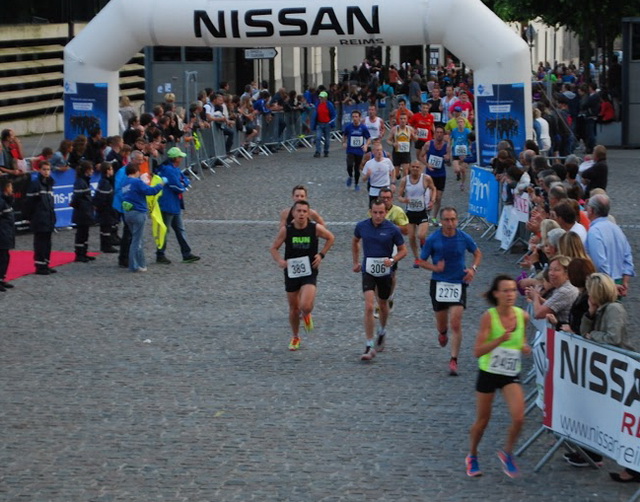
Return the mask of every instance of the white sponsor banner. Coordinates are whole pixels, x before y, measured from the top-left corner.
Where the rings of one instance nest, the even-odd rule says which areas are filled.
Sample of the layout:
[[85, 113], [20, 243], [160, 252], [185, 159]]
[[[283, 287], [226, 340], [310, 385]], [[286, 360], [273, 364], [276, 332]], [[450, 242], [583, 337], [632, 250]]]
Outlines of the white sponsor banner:
[[544, 409], [544, 385], [548, 362], [546, 354], [547, 332], [547, 323], [546, 319], [536, 319], [534, 315], [532, 303], [527, 303], [527, 311], [530, 316], [530, 321], [535, 330], [535, 334], [531, 345], [535, 374], [535, 384], [537, 392], [536, 397], [536, 404], [540, 409]]
[[513, 206], [515, 210], [516, 216], [519, 222], [527, 223], [529, 219], [529, 194], [525, 192], [521, 194], [516, 194], [514, 197], [514, 202]]
[[512, 205], [506, 205], [503, 209], [499, 222], [495, 238], [501, 241], [500, 248], [505, 250], [509, 248], [514, 239], [517, 232], [519, 222], [516, 211]]
[[577, 443], [611, 458], [622, 466], [640, 471], [640, 361], [575, 335], [549, 330], [547, 334], [547, 352], [549, 367], [545, 383], [545, 413], [544, 424], [551, 429]]

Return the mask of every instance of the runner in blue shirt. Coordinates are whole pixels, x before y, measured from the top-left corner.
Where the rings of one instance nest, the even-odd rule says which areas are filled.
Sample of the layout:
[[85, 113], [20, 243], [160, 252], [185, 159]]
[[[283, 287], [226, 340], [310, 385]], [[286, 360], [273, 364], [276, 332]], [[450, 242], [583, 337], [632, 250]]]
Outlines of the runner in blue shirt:
[[361, 123], [361, 113], [358, 109], [351, 112], [352, 122], [346, 125], [343, 131], [342, 147], [346, 147], [346, 157], [348, 177], [346, 181], [346, 186], [350, 187], [355, 179], [355, 191], [359, 191], [360, 167], [362, 163], [363, 157], [369, 146], [370, 140], [370, 134], [369, 130], [365, 125]]
[[461, 165], [469, 153], [470, 148], [469, 135], [471, 134], [471, 130], [466, 127], [466, 123], [464, 118], [461, 116], [457, 118], [457, 128], [452, 130], [450, 134], [451, 139], [450, 146], [451, 149], [449, 153], [452, 160], [452, 166], [456, 175], [457, 180], [461, 181], [460, 186], [460, 190], [464, 192], [466, 173], [467, 172], [462, 170]]
[[[457, 360], [460, 348], [462, 336], [462, 318], [466, 303], [466, 292], [468, 285], [474, 278], [482, 258], [482, 253], [471, 237], [463, 231], [457, 229], [458, 219], [457, 210], [453, 207], [443, 207], [440, 212], [441, 228], [430, 235], [422, 248], [419, 263], [420, 267], [433, 271], [430, 284], [430, 293], [433, 309], [435, 313], [439, 344], [442, 348], [447, 345], [448, 339], [447, 335], [449, 323], [453, 333], [451, 347], [451, 358], [449, 364], [449, 374], [456, 377], [458, 373]], [[473, 265], [467, 269], [465, 262], [465, 251], [473, 254]]]
[[[386, 325], [389, 312], [388, 300], [392, 290], [393, 265], [406, 256], [407, 252], [401, 232], [396, 225], [386, 219], [387, 211], [384, 201], [377, 199], [371, 205], [371, 218], [359, 222], [356, 226], [352, 243], [353, 271], [362, 273], [362, 285], [365, 301], [364, 326], [367, 341], [365, 351], [361, 357], [362, 361], [368, 361], [374, 358], [377, 352], [384, 350], [386, 330]], [[374, 329], [375, 325], [374, 308], [376, 297], [380, 309], [379, 316], [380, 325], [377, 332], [377, 340], [374, 341]], [[360, 244], [362, 240], [363, 260], [360, 263]], [[392, 257], [394, 244], [397, 248], [397, 254]]]

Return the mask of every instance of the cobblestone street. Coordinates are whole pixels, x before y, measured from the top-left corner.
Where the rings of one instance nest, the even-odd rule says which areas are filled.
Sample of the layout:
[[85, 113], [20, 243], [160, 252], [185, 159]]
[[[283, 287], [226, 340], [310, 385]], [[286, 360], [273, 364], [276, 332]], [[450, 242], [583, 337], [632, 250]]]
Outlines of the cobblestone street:
[[[186, 195], [185, 227], [194, 253], [203, 257], [198, 263], [182, 264], [175, 235], [168, 235], [168, 265], [156, 265], [148, 224], [146, 240], [149, 272], [133, 274], [117, 266], [117, 255], [100, 255], [94, 263], [65, 265], [53, 276], [28, 276], [15, 280], [15, 289], [0, 295], [0, 440], [0, 500], [13, 501], [366, 501], [625, 501], [640, 485], [612, 483], [607, 473], [619, 467], [608, 459], [599, 471], [570, 467], [559, 452], [536, 474], [532, 468], [555, 441], [546, 433], [518, 460], [523, 475], [514, 481], [503, 474], [496, 455], [510, 421], [504, 401], [497, 397], [492, 420], [480, 447], [481, 479], [467, 478], [464, 467], [469, 428], [474, 419], [476, 363], [471, 350], [481, 313], [488, 307], [481, 296], [496, 273], [519, 274], [515, 254], [502, 254], [497, 241], [481, 239], [479, 228], [467, 227], [485, 254], [477, 278], [470, 288], [458, 378], [447, 376], [448, 350], [439, 348], [428, 292], [429, 272], [412, 269], [410, 256], [399, 264], [395, 311], [389, 321], [386, 350], [368, 365], [358, 359], [364, 347], [363, 304], [360, 276], [352, 272], [351, 243], [355, 222], [366, 217], [367, 195], [347, 188], [344, 152], [334, 143], [329, 158], [314, 159], [309, 149], [263, 157], [206, 175]], [[287, 350], [290, 335], [282, 273], [269, 254], [280, 210], [289, 205], [291, 188], [299, 182], [308, 186], [311, 205], [324, 217], [337, 240], [321, 266], [314, 317], [315, 331], [303, 338], [300, 352]], [[639, 265], [640, 235], [637, 189], [640, 184], [639, 150], [610, 150], [609, 155], [609, 191], [613, 198], [612, 211], [631, 243]], [[459, 191], [451, 170], [443, 201], [465, 212], [467, 194]], [[640, 280], [634, 279], [626, 304], [633, 327], [639, 326]], [[53, 238], [54, 250], [73, 250], [73, 231], [61, 230]], [[528, 415], [521, 443], [541, 426], [541, 413], [537, 409]], [[99, 228], [91, 228], [90, 251], [99, 250]], [[18, 249], [31, 249], [31, 236], [25, 233], [17, 238]]]

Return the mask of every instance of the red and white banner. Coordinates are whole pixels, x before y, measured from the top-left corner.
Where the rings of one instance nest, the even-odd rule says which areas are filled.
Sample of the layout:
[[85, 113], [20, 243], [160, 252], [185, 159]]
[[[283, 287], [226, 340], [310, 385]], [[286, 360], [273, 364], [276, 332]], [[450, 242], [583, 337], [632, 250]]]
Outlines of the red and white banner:
[[624, 467], [640, 471], [640, 361], [577, 336], [548, 329], [546, 351], [549, 363], [545, 383], [544, 403], [544, 425], [575, 442], [609, 457]]

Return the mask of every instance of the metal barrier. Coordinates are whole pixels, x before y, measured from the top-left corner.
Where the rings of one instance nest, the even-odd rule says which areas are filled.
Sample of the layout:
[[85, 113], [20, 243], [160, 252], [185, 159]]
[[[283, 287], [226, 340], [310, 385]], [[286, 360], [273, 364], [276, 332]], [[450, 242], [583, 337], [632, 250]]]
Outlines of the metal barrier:
[[[190, 136], [185, 135], [181, 140], [180, 146], [186, 154], [184, 171], [189, 172], [195, 179], [200, 180], [200, 177], [204, 175], [203, 165], [208, 168], [214, 173], [216, 172], [205, 163], [207, 158], [205, 149], [201, 139], [201, 133], [194, 130]], [[199, 175], [195, 172], [199, 170]]]
[[[291, 153], [301, 147], [312, 148], [315, 140], [315, 132], [311, 130], [307, 121], [314, 122], [315, 107], [302, 110], [296, 110], [285, 112], [274, 112], [258, 115], [254, 125], [260, 129], [256, 141], [247, 142], [246, 131], [233, 128], [233, 141], [230, 151], [226, 151], [226, 138], [224, 132], [216, 123], [211, 123], [210, 129], [200, 129], [182, 138], [177, 144], [186, 154], [184, 171], [200, 181], [206, 168], [215, 174], [214, 165], [222, 165], [228, 168], [234, 163], [240, 165], [238, 158], [242, 157], [246, 160], [252, 160], [256, 154], [268, 156], [277, 153], [281, 148]], [[351, 121], [351, 112], [358, 109], [364, 117], [368, 114], [368, 102], [354, 105], [343, 105], [337, 104], [335, 127], [331, 132], [331, 140], [342, 142], [342, 128]], [[387, 99], [387, 106], [382, 108], [384, 114], [382, 118], [386, 121], [396, 97]]]

